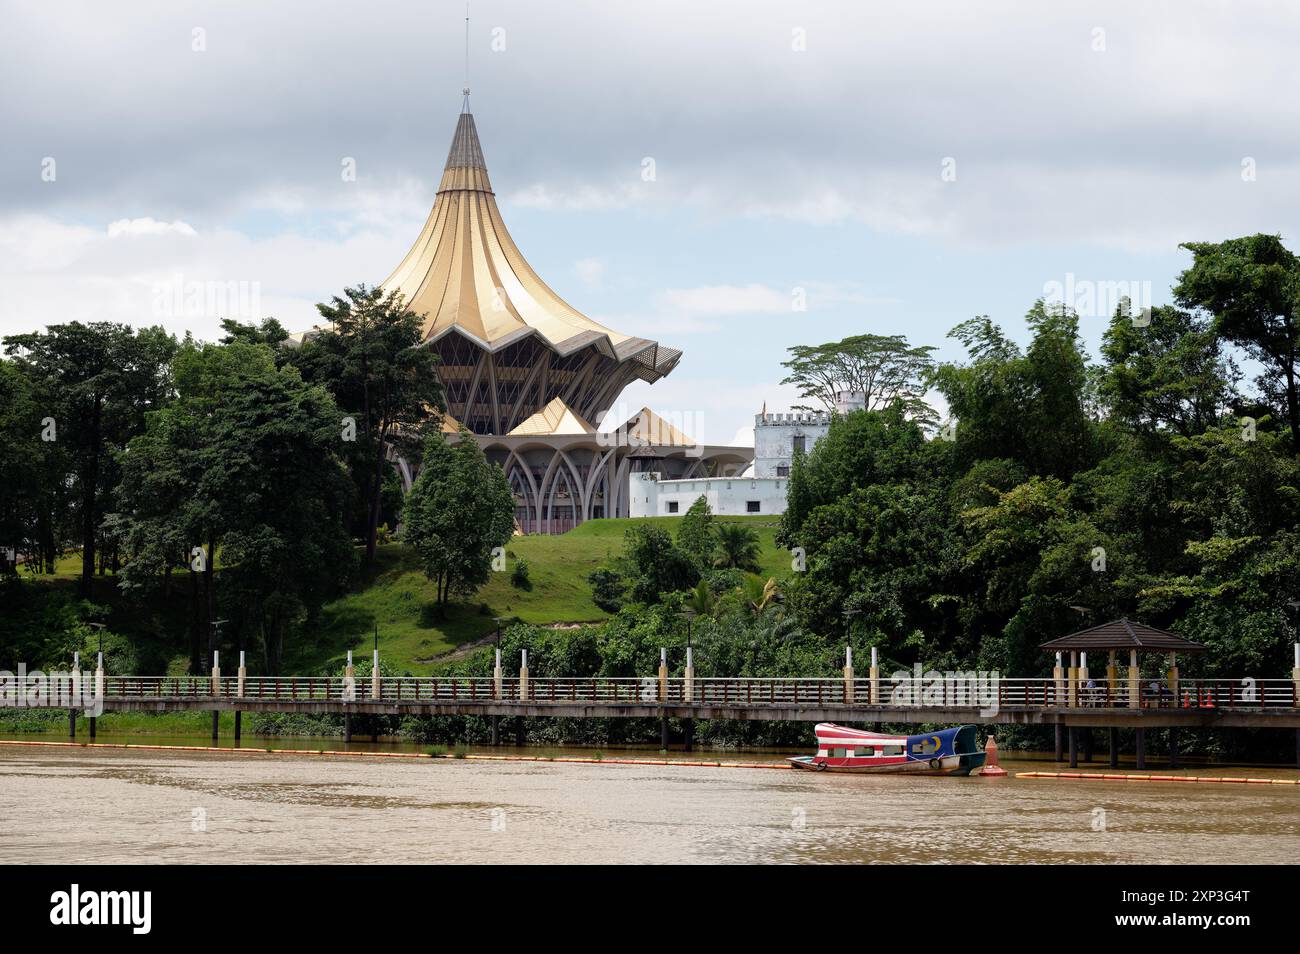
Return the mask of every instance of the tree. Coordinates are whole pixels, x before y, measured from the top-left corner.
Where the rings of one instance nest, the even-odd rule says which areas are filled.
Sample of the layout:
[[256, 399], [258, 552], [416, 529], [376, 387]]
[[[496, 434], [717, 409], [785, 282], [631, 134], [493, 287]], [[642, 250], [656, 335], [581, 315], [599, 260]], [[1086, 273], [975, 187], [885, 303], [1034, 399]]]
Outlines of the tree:
[[971, 359], [967, 364], [946, 363], [938, 366], [931, 375], [932, 384], [947, 400], [956, 422], [955, 449], [960, 467], [967, 467], [976, 460], [1009, 457], [1025, 465], [1033, 473], [1064, 478], [1093, 464], [1096, 456], [1095, 425], [1088, 413], [1089, 378], [1076, 315], [1065, 308], [1047, 308], [1040, 299], [1025, 317], [1033, 338], [1024, 352], [984, 315], [959, 324], [950, 334], [965, 344]]
[[442, 433], [434, 433], [426, 439], [420, 472], [407, 498], [404, 514], [404, 539], [415, 549], [426, 576], [437, 584], [437, 604], [443, 612], [452, 594], [469, 594], [488, 581], [495, 550], [508, 542], [514, 530], [514, 498], [501, 467], [488, 462], [471, 433], [462, 426], [456, 445], [449, 445]]
[[1214, 318], [1213, 332], [1238, 345], [1265, 368], [1257, 383], [1262, 393], [1278, 407], [1290, 427], [1293, 449], [1300, 446], [1300, 378], [1297, 371], [1300, 347], [1300, 259], [1283, 245], [1279, 236], [1258, 234], [1217, 243], [1186, 243], [1181, 246], [1193, 252], [1193, 265], [1181, 274], [1173, 292], [1184, 306], [1205, 308]]
[[685, 515], [680, 518], [676, 535], [676, 543], [679, 548], [694, 560], [701, 572], [711, 567], [714, 550], [716, 546], [716, 537], [713, 514], [705, 497], [700, 495], [692, 504]]
[[1101, 351], [1106, 361], [1099, 383], [1100, 396], [1113, 416], [1127, 426], [1146, 435], [1165, 430], [1188, 438], [1214, 425], [1228, 408], [1235, 394], [1236, 368], [1223, 353], [1220, 339], [1207, 322], [1174, 307], [1152, 308], [1146, 323], [1138, 323], [1125, 307], [1118, 310], [1105, 334]]
[[592, 600], [597, 607], [608, 613], [617, 613], [622, 607], [628, 584], [621, 574], [608, 567], [599, 567], [588, 575], [588, 581], [592, 588]]
[[5, 346], [25, 372], [44, 383], [43, 395], [50, 403], [48, 416], [54, 420], [56, 439], [67, 451], [74, 489], [82, 551], [81, 594], [89, 597], [95, 569], [101, 519], [111, 507], [111, 492], [117, 481], [115, 453], [124, 448], [131, 437], [143, 430], [145, 413], [162, 405], [170, 396], [169, 363], [178, 348], [175, 338], [159, 327], [134, 330], [123, 324], [74, 322], [50, 326], [44, 331], [6, 337]]
[[715, 563], [721, 567], [738, 569], [756, 572], [760, 569], [759, 560], [761, 549], [758, 534], [753, 528], [737, 523], [723, 523], [718, 526], [717, 535], [717, 545], [718, 555]]
[[344, 289], [344, 295], [316, 308], [332, 325], [305, 343], [295, 359], [307, 379], [327, 386], [344, 412], [356, 420], [354, 475], [366, 512], [363, 530], [366, 563], [373, 565], [386, 473], [391, 467], [386, 458], [391, 446], [416, 451], [428, 420], [444, 407], [442, 391], [436, 371], [436, 353], [422, 346], [422, 318], [407, 308], [401, 294], [363, 285]]
[[700, 578], [701, 574], [692, 557], [675, 545], [670, 535], [664, 530], [648, 524], [638, 523], [624, 532], [624, 561], [629, 570], [631, 596], [634, 601], [649, 605], [659, 603], [664, 595], [693, 588]]
[[267, 671], [278, 674], [287, 631], [303, 611], [310, 613], [347, 580], [355, 558], [340, 519], [349, 489], [339, 456], [338, 409], [326, 389], [303, 382], [296, 368], [276, 366], [274, 350], [266, 345], [238, 342], [226, 345], [185, 345], [173, 363], [178, 398], [170, 405], [148, 415], [146, 431], [132, 440], [122, 457], [121, 510], [112, 520], [128, 554], [122, 585], [137, 590], [155, 586], [174, 566], [190, 566], [192, 585], [191, 666], [198, 671], [206, 662], [201, 636], [206, 632], [208, 648], [216, 648], [212, 626], [217, 604], [216, 569], [220, 558], [231, 597], [226, 601], [237, 628], [246, 624], [260, 633]]
[[[801, 397], [811, 399], [829, 412], [836, 411], [836, 394], [841, 391], [859, 392], [865, 396], [867, 410], [883, 409], [899, 401], [908, 415], [927, 423], [934, 418], [934, 410], [924, 401], [925, 379], [932, 365], [931, 353], [936, 349], [929, 346], [912, 347], [902, 335], [885, 336], [865, 334], [815, 346], [797, 346], [789, 348], [791, 358], [781, 364], [790, 372], [780, 383], [797, 385]], [[806, 410], [815, 410], [810, 406], [802, 406]]]

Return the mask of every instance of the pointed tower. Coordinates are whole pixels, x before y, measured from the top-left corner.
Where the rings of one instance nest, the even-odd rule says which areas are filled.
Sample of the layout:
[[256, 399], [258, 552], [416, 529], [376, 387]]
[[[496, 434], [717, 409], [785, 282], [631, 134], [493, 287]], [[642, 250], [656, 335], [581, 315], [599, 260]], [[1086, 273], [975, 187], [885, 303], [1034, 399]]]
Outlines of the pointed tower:
[[382, 286], [402, 292], [410, 309], [423, 316], [425, 343], [437, 350], [449, 413], [476, 433], [504, 435], [558, 399], [581, 419], [596, 419], [633, 380], [655, 381], [675, 368], [682, 352], [607, 328], [567, 305], [531, 268], [509, 234], [498, 210], [472, 113], [467, 104], [458, 121], [432, 210], [415, 244]]

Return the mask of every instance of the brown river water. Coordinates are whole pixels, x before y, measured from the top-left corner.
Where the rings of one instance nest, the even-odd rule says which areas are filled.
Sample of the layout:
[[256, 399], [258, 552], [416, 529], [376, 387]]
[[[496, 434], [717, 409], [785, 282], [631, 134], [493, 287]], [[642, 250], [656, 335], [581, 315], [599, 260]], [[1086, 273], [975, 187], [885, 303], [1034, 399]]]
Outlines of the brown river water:
[[[772, 769], [451, 759], [389, 759], [309, 755], [0, 745], [0, 863], [1073, 863], [1294, 863], [1300, 856], [1300, 786], [834, 775]], [[1201, 769], [1181, 773], [1296, 779], [1295, 769]], [[683, 758], [780, 762], [777, 755], [701, 753]], [[1059, 770], [1052, 762], [1002, 759], [1009, 772]], [[606, 751], [603, 758], [659, 758], [654, 753]], [[336, 740], [297, 740], [303, 748], [337, 748]], [[244, 746], [295, 747], [290, 740], [270, 740]], [[591, 750], [552, 750], [548, 755], [591, 756]], [[1108, 771], [1096, 762], [1080, 771]]]

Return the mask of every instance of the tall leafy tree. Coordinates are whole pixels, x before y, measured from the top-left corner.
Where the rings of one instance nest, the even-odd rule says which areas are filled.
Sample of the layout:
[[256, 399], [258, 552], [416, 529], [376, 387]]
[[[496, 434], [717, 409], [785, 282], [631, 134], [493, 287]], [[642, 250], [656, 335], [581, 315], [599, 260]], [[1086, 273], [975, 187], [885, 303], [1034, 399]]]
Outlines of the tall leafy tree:
[[462, 427], [455, 445], [449, 444], [440, 432], [432, 434], [426, 440], [420, 472], [407, 498], [404, 513], [404, 540], [416, 550], [425, 575], [436, 583], [438, 607], [444, 611], [453, 594], [470, 594], [489, 579], [495, 549], [507, 544], [514, 530], [514, 499], [501, 467], [488, 462], [470, 431]]
[[201, 669], [204, 633], [210, 648], [215, 646], [212, 624], [217, 610], [216, 573], [219, 559], [227, 569], [221, 579], [231, 581], [231, 598], [225, 603], [260, 636], [266, 670], [278, 673], [287, 633], [300, 614], [316, 607], [348, 578], [354, 558], [341, 521], [349, 486], [339, 456], [338, 408], [325, 388], [304, 383], [295, 367], [277, 367], [275, 352], [263, 344], [187, 345], [175, 359], [176, 401], [149, 416], [146, 432], [132, 440], [122, 459], [121, 511], [114, 523], [129, 553], [123, 584], [129, 588], [153, 586], [175, 566], [190, 566], [192, 583], [191, 665]]
[[1100, 374], [1099, 393], [1109, 412], [1131, 429], [1146, 434], [1163, 431], [1189, 437], [1215, 425], [1233, 400], [1238, 373], [1231, 359], [1224, 354], [1221, 340], [1206, 321], [1175, 307], [1157, 307], [1137, 320], [1124, 309], [1118, 310], [1104, 336], [1101, 353], [1106, 363]]
[[1217, 243], [1186, 243], [1182, 246], [1193, 253], [1193, 265], [1181, 274], [1173, 292], [1185, 306], [1203, 308], [1214, 316], [1213, 330], [1223, 338], [1241, 347], [1265, 368], [1258, 381], [1261, 392], [1278, 407], [1291, 430], [1293, 447], [1300, 444], [1300, 258], [1284, 246], [1279, 236], [1258, 234]]
[[78, 516], [82, 561], [81, 592], [88, 597], [95, 570], [101, 523], [117, 479], [115, 456], [135, 434], [143, 430], [145, 413], [161, 406], [170, 395], [169, 363], [177, 348], [176, 339], [159, 327], [134, 330], [124, 324], [74, 322], [49, 326], [45, 331], [6, 337], [6, 349], [29, 374], [42, 381], [58, 437], [69, 458]]
[[796, 346], [789, 349], [791, 357], [781, 365], [789, 372], [781, 383], [796, 385], [801, 396], [817, 403], [802, 409], [812, 410], [819, 406], [828, 411], [836, 410], [836, 394], [842, 390], [864, 394], [867, 410], [883, 409], [896, 402], [901, 403], [906, 413], [923, 421], [931, 421], [935, 411], [923, 400], [926, 376], [933, 364], [931, 346], [911, 346], [904, 336], [864, 334], [814, 346]]
[[366, 563], [373, 564], [387, 471], [392, 470], [385, 457], [394, 446], [418, 453], [422, 434], [431, 416], [444, 408], [443, 395], [436, 371], [436, 353], [422, 346], [422, 317], [407, 309], [401, 294], [363, 285], [344, 289], [344, 294], [316, 307], [331, 326], [304, 344], [296, 359], [307, 379], [327, 386], [344, 412], [355, 417], [354, 472], [365, 510], [363, 533]]

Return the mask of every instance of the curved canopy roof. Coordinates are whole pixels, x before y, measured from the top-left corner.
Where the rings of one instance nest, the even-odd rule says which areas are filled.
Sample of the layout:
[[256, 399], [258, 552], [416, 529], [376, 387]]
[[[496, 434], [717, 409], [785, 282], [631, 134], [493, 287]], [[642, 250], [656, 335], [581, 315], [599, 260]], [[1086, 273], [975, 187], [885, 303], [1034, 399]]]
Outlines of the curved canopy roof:
[[1039, 648], [1047, 651], [1070, 650], [1107, 650], [1136, 649], [1142, 651], [1177, 652], [1195, 652], [1206, 651], [1208, 647], [1175, 634], [1123, 618], [1105, 623], [1042, 643]]
[[454, 331], [493, 353], [528, 336], [538, 336], [562, 356], [590, 346], [621, 362], [634, 360], [641, 378], [653, 381], [673, 370], [681, 352], [604, 327], [567, 304], [535, 273], [511, 238], [498, 210], [472, 114], [467, 111], [460, 115], [434, 206], [416, 242], [396, 270], [383, 283], [384, 289], [401, 291], [412, 311], [425, 315], [424, 339], [432, 342]]

